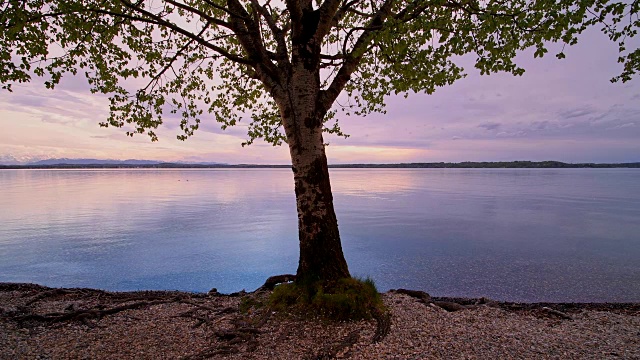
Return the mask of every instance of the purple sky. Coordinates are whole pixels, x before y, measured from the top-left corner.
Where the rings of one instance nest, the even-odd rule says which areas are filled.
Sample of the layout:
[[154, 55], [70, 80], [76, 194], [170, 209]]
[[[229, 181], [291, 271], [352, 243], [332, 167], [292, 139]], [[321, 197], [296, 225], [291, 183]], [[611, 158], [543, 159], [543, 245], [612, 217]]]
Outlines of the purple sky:
[[[640, 162], [640, 86], [637, 78], [630, 82], [611, 84], [608, 80], [621, 72], [616, 46], [596, 30], [583, 35], [577, 46], [566, 49], [567, 59], [557, 60], [552, 49], [544, 59], [533, 59], [532, 51], [520, 54], [516, 60], [528, 71], [520, 78], [505, 73], [479, 77], [468, 58], [460, 59], [470, 76], [448, 87], [438, 89], [434, 95], [412, 94], [406, 99], [399, 95], [387, 98], [387, 114], [364, 117], [340, 117], [343, 130], [351, 135], [349, 139], [329, 138], [328, 156], [331, 163], [439, 162], [531, 160], [556, 160], [568, 162]], [[16, 86], [14, 93], [0, 92], [0, 163], [63, 157], [71, 158], [138, 159], [173, 161], [208, 161], [232, 163], [289, 163], [288, 149], [259, 142], [247, 148], [239, 146], [246, 136], [246, 128], [241, 126], [223, 132], [211, 118], [205, 117], [203, 127], [190, 139], [183, 143], [174, 138], [180, 132], [177, 122], [167, 122], [158, 132], [161, 141], [152, 144], [146, 136], [126, 137], [122, 129], [100, 128], [97, 123], [107, 118], [108, 105], [105, 97], [90, 94], [83, 78], [68, 78], [54, 91], [47, 90], [39, 83]]]

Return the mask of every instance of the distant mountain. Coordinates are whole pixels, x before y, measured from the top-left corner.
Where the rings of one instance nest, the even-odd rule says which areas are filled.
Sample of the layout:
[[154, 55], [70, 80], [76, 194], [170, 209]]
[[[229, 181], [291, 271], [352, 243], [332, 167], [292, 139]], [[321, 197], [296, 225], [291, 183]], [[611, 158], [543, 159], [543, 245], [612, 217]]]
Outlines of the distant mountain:
[[114, 160], [110, 159], [106, 160], [96, 159], [78, 159], [60, 158], [55, 159], [47, 159], [34, 162], [26, 164], [30, 166], [53, 165], [103, 165], [154, 165], [162, 163], [160, 161], [142, 160], [131, 159], [125, 160]]
[[[243, 164], [232, 164], [209, 162], [168, 162], [130, 159], [126, 160], [75, 159], [62, 158], [56, 159], [49, 159], [32, 162], [26, 164], [12, 157], [0, 157], [0, 169], [39, 168], [59, 168], [66, 169], [89, 168], [288, 168], [292, 166], [283, 164], [273, 165]], [[622, 163], [567, 163], [556, 161], [542, 161], [538, 162], [526, 161], [512, 161], [510, 162], [471, 162], [449, 163], [406, 163], [384, 164], [330, 164], [329, 168], [640, 168], [640, 162]]]
[[174, 162], [162, 162], [165, 163], [173, 164], [188, 165], [203, 165], [210, 166], [225, 165], [229, 165], [226, 163], [212, 162], [204, 161], [200, 162], [196, 161], [178, 161]]
[[0, 164], [5, 165], [22, 165], [24, 162], [21, 161], [15, 157], [11, 155], [0, 155]]

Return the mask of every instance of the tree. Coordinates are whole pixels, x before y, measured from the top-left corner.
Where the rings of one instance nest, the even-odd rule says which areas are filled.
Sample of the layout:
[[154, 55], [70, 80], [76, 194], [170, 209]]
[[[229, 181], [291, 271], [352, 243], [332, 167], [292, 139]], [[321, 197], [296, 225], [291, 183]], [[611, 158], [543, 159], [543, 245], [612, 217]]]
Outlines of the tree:
[[211, 114], [224, 128], [235, 125], [247, 113], [250, 119], [247, 145], [260, 138], [275, 145], [286, 143], [290, 149], [299, 221], [300, 257], [296, 282], [330, 282], [350, 276], [342, 250], [330, 185], [323, 133], [343, 135], [336, 114], [361, 115], [384, 111], [385, 96], [418, 92], [430, 93], [463, 77], [465, 70], [455, 63], [464, 54], [475, 56], [475, 66], [483, 75], [505, 70], [519, 76], [525, 71], [512, 61], [519, 50], [534, 48], [536, 57], [546, 54], [550, 43], [575, 44], [581, 31], [598, 24], [607, 36], [618, 43], [624, 70], [615, 80], [628, 81], [640, 68], [640, 50], [627, 51], [626, 41], [637, 34], [639, 2], [623, 3], [600, 0], [300, 0], [271, 1], [247, 0], [3, 0], [0, 6], [0, 82], [10, 91], [12, 83], [29, 82], [34, 75], [45, 77], [46, 88], [55, 88], [63, 75], [84, 73], [94, 93], [110, 94], [110, 116], [101, 126], [128, 127], [127, 135], [146, 133], [154, 141], [158, 139], [154, 131], [168, 116], [179, 116], [183, 140], [195, 133], [204, 114]]

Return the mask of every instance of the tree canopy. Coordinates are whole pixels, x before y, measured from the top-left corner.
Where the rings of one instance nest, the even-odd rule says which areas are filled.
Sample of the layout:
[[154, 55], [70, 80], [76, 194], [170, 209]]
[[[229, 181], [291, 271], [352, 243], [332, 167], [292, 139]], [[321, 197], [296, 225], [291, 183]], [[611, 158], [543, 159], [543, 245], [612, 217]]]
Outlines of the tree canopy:
[[264, 1], [254, 0], [88, 0], [3, 0], [0, 6], [0, 81], [9, 91], [13, 83], [28, 82], [34, 76], [44, 76], [46, 88], [54, 88], [66, 73], [86, 75], [93, 91], [110, 95], [110, 117], [100, 125], [126, 127], [129, 135], [144, 133], [157, 140], [154, 130], [169, 116], [179, 117], [182, 131], [177, 137], [184, 140], [191, 135], [208, 112], [224, 128], [235, 125], [244, 117], [250, 117], [247, 144], [261, 137], [271, 144], [281, 144], [286, 138], [275, 97], [282, 92], [282, 80], [289, 77], [298, 63], [318, 71], [320, 90], [317, 101], [325, 113], [323, 131], [342, 135], [336, 115], [337, 111], [358, 115], [384, 111], [385, 95], [432, 92], [463, 77], [466, 71], [455, 62], [462, 56], [471, 53], [475, 58], [475, 66], [483, 75], [503, 70], [520, 76], [525, 71], [513, 61], [517, 51], [535, 47], [535, 56], [544, 56], [550, 43], [576, 44], [580, 33], [590, 26], [599, 26], [610, 39], [618, 43], [623, 72], [612, 81], [628, 81], [640, 68], [640, 50], [625, 48], [640, 26], [638, 0], [628, 3], [603, 0], [417, 0], [409, 1], [387, 0]]

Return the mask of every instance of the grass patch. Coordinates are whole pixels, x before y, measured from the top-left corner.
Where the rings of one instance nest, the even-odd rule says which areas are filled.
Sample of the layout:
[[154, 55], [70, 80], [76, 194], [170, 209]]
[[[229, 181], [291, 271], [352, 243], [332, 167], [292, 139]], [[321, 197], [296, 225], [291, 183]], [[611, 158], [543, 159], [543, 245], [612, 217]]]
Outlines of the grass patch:
[[247, 295], [242, 297], [240, 301], [239, 308], [240, 313], [244, 314], [248, 314], [252, 312], [252, 310], [262, 308], [264, 305], [263, 301], [260, 299], [255, 298], [254, 296]]
[[269, 300], [271, 308], [278, 311], [297, 312], [309, 315], [317, 315], [334, 320], [350, 320], [371, 319], [376, 314], [382, 313], [385, 309], [380, 295], [372, 279], [344, 278], [329, 286], [318, 283], [306, 286], [295, 283], [283, 284], [276, 286]]

